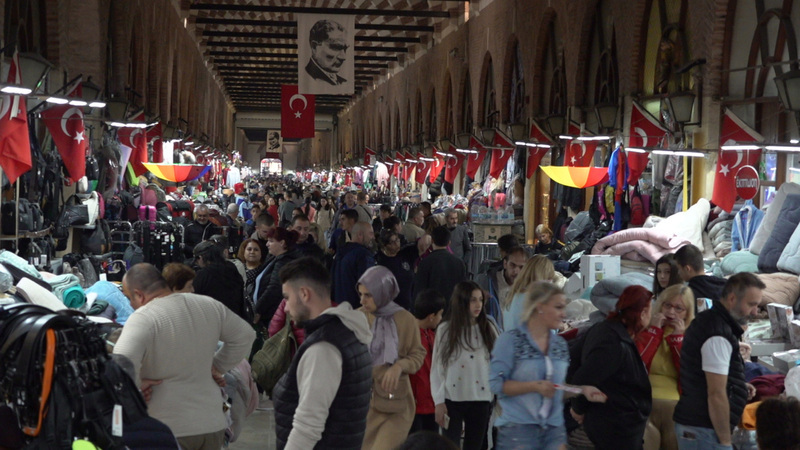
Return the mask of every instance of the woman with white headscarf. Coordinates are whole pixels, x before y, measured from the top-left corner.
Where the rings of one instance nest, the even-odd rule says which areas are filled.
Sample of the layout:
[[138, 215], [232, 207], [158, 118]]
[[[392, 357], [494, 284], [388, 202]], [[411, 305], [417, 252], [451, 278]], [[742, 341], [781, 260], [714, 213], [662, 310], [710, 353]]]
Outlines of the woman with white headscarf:
[[358, 281], [357, 288], [362, 306], [360, 310], [366, 314], [373, 334], [373, 339], [370, 346], [370, 353], [373, 360], [373, 382], [372, 397], [362, 449], [394, 448], [403, 443], [406, 439], [414, 418], [416, 406], [408, 375], [416, 373], [422, 365], [426, 352], [420, 341], [420, 335], [417, 323], [413, 315], [393, 301], [399, 293], [399, 287], [393, 274], [385, 266], [374, 266], [365, 271]]

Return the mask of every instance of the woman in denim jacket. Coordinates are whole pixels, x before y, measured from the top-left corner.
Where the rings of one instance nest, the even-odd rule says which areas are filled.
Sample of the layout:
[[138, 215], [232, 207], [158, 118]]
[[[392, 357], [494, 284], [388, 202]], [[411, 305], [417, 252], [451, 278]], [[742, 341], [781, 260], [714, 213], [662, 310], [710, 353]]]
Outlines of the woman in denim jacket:
[[532, 449], [555, 450], [565, 445], [567, 440], [562, 403], [565, 389], [571, 392], [583, 394], [589, 401], [605, 402], [605, 395], [593, 386], [572, 387], [564, 384], [569, 362], [569, 350], [565, 340], [552, 331], [558, 329], [565, 317], [566, 298], [562, 290], [549, 282], [534, 282], [526, 296], [518, 326], [503, 333], [495, 344], [490, 367], [490, 383], [492, 391], [496, 394], [503, 412], [494, 424], [498, 427], [497, 449]]

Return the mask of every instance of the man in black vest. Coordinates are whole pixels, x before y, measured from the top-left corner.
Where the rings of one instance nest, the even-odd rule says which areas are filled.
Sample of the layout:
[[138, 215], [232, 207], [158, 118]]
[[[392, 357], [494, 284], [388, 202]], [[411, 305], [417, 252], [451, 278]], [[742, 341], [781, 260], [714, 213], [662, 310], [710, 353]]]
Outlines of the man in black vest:
[[314, 258], [304, 257], [289, 263], [281, 270], [280, 276], [288, 314], [306, 330], [306, 339], [298, 349], [287, 371], [274, 388], [273, 395], [278, 449], [361, 448], [371, 396], [372, 374], [372, 362], [369, 351], [372, 336], [366, 317], [362, 312], [353, 310], [347, 301], [335, 308], [331, 307], [329, 274], [325, 267]]
[[714, 302], [712, 309], [699, 313], [686, 331], [681, 352], [680, 383], [682, 394], [675, 408], [674, 419], [679, 448], [731, 448], [731, 430], [739, 423], [746, 401], [755, 395], [755, 388], [745, 382], [744, 365], [739, 349], [739, 340], [743, 333], [742, 327], [756, 312], [762, 297], [762, 290], [766, 287], [762, 281], [752, 273], [739, 273], [729, 278], [723, 288], [720, 300]]

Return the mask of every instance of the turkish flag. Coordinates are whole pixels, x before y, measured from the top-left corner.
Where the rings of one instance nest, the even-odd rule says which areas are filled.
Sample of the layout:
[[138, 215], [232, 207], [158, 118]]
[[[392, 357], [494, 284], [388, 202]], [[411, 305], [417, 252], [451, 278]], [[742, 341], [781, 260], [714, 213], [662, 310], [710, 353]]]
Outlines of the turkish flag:
[[308, 94], [298, 94], [298, 85], [281, 85], [281, 132], [283, 137], [289, 139], [310, 138], [314, 138], [315, 120], [315, 96]]
[[[470, 136], [469, 147], [472, 150], [477, 151], [477, 153], [470, 153], [468, 157], [466, 157], [467, 161], [467, 165], [466, 174], [469, 178], [474, 179], [477, 172], [484, 160], [488, 151], [477, 139], [475, 136]], [[452, 153], [456, 153], [455, 148]]]
[[401, 178], [401, 170], [403, 166], [403, 157], [401, 153], [397, 152], [395, 152], [395, 163], [393, 169], [392, 175], [397, 178]]
[[493, 139], [493, 144], [494, 148], [492, 154], [489, 173], [492, 178], [499, 178], [506, 166], [508, 161], [514, 153], [515, 147], [514, 142], [504, 134], [497, 130]]
[[[739, 168], [748, 165], [758, 167], [761, 155], [761, 149], [755, 150], [720, 150], [717, 162], [712, 198], [712, 202], [727, 212], [731, 212], [737, 196], [735, 185], [735, 177]], [[722, 122], [719, 142], [723, 145], [732, 145], [737, 143], [758, 142], [763, 142], [763, 137], [744, 123], [729, 110], [726, 110]]]
[[549, 144], [553, 143], [553, 140], [541, 127], [534, 119], [531, 124], [530, 134], [530, 138], [533, 142], [545, 144]]
[[[636, 148], [656, 147], [660, 147], [664, 145], [664, 140], [668, 132], [655, 118], [640, 105], [636, 102], [633, 102], [630, 125], [630, 134], [628, 146]], [[627, 152], [629, 171], [628, 184], [632, 186], [636, 184], [647, 165], [649, 157], [649, 153], [633, 152]]]
[[422, 153], [418, 152], [416, 156], [417, 160], [416, 171], [415, 175], [417, 184], [421, 184], [424, 183], [431, 165], [429, 161], [422, 160], [426, 157]]
[[452, 184], [462, 167], [463, 166], [464, 156], [462, 153], [457, 152], [453, 152], [452, 156], [447, 156], [445, 163], [445, 175], [444, 177], [445, 181]]
[[365, 147], [364, 161], [364, 165], [371, 167], [373, 165], [377, 162], [376, 156], [376, 152], [373, 150], [367, 147]]
[[[32, 165], [31, 151], [26, 108], [26, 100], [23, 96], [11, 95], [0, 95], [0, 165], [11, 183], [15, 182], [19, 176], [31, 169]], [[9, 84], [21, 85], [22, 79], [17, 51], [12, 57], [7, 80]]]
[[[134, 173], [137, 177], [147, 172], [147, 169], [141, 164], [148, 161], [146, 131], [142, 128], [123, 127], [118, 129], [117, 133], [120, 144], [133, 148], [131, 154], [129, 161]], [[145, 119], [144, 112], [129, 120], [136, 122], [144, 122]]]
[[[588, 141], [573, 139], [567, 145], [565, 152], [564, 166], [587, 167], [592, 166], [593, 157], [597, 147], [597, 141]], [[568, 134], [572, 136], [585, 136], [580, 127], [571, 121], [568, 128]]]
[[159, 122], [148, 130], [146, 134], [147, 141], [152, 144], [153, 150], [153, 161], [151, 162], [158, 163], [163, 162], [163, 149], [162, 136], [163, 136], [161, 123]]
[[[65, 104], [52, 107], [42, 111], [41, 117], [51, 135], [71, 180], [76, 181], [85, 175], [85, 160], [88, 144], [85, 133], [83, 109]], [[68, 97], [79, 97], [81, 89], [79, 82], [68, 95]]]
[[541, 160], [551, 148], [527, 147], [527, 160], [526, 177], [531, 178], [540, 165]]
[[435, 153], [433, 157], [436, 160], [431, 163], [431, 167], [429, 179], [431, 183], [435, 182], [441, 173], [445, 165], [445, 158]]
[[413, 162], [414, 159], [412, 154], [407, 151], [404, 154], [404, 173], [403, 177], [407, 182], [411, 176], [411, 173], [415, 166], [416, 162]]

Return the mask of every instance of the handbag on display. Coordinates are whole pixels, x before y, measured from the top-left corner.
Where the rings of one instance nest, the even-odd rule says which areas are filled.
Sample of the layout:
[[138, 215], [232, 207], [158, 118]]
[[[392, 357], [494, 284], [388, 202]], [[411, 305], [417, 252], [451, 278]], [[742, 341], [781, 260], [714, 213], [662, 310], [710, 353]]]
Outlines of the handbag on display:
[[90, 215], [88, 206], [82, 203], [76, 195], [71, 195], [62, 206], [61, 212], [55, 226], [53, 233], [53, 237], [57, 239], [66, 239], [69, 235], [69, 229], [73, 226], [89, 224]]

